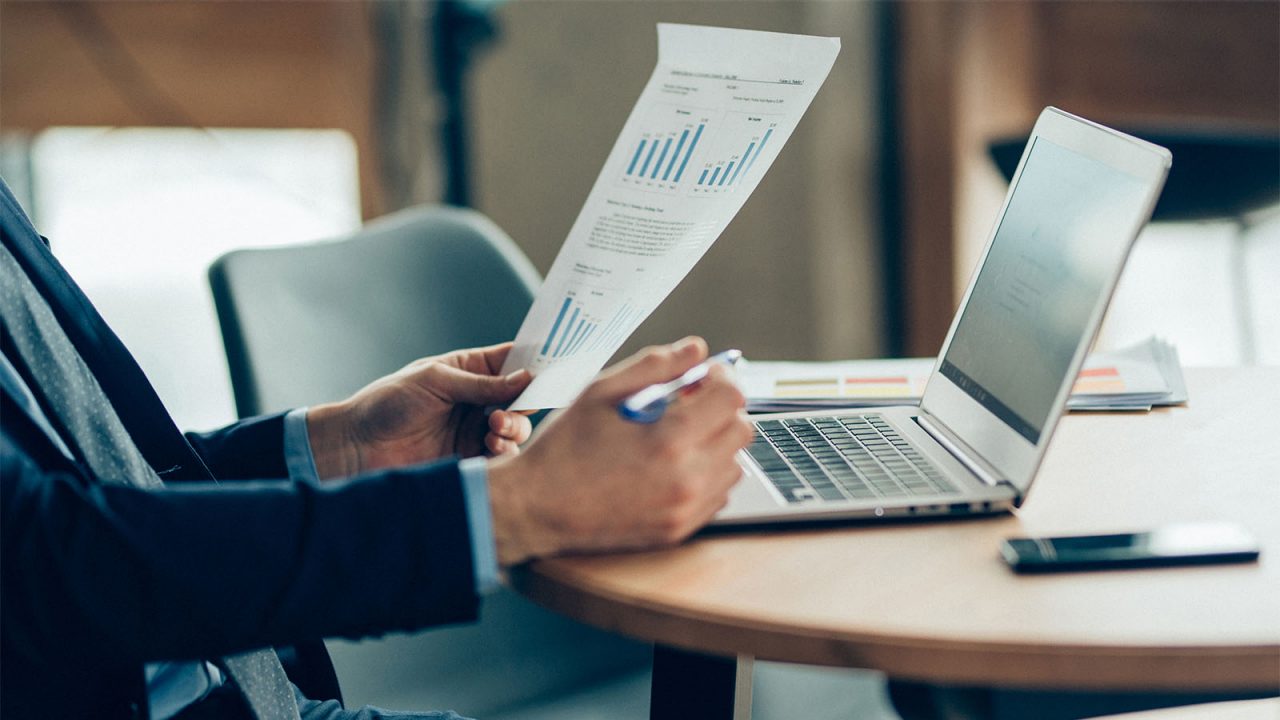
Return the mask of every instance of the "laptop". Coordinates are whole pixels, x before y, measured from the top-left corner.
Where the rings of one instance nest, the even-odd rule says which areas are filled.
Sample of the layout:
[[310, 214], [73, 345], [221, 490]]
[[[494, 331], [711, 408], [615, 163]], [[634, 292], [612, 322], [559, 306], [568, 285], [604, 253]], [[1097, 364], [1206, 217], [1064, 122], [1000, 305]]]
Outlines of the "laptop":
[[724, 526], [866, 518], [893, 518], [1003, 512], [1024, 502], [1137, 234], [1147, 224], [1172, 162], [1168, 150], [1050, 107], [1037, 120], [985, 249], [942, 348], [919, 406], [754, 415], [755, 439], [739, 456], [743, 477], [711, 524]]

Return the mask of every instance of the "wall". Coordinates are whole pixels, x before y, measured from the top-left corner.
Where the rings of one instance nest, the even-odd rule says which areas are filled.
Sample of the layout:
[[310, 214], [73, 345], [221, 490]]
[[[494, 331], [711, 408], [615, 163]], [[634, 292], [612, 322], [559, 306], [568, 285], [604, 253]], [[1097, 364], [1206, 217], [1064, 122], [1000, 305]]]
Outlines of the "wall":
[[656, 22], [677, 22], [839, 36], [843, 46], [838, 62], [784, 151], [737, 217], [681, 285], [625, 346], [622, 352], [692, 333], [703, 334], [713, 347], [737, 346], [756, 359], [876, 356], [882, 347], [874, 150], [875, 132], [873, 6], [867, 3], [787, 2], [575, 2], [553, 1], [503, 4], [497, 12], [500, 42], [479, 60], [473, 76], [475, 196], [478, 204], [515, 238], [543, 273], [548, 270], [656, 61]]
[[[550, 265], [656, 59], [656, 22], [683, 22], [840, 36], [844, 45], [836, 66], [782, 155], [734, 222], [684, 282], [623, 350], [701, 332], [715, 347], [734, 345], [756, 358], [834, 358], [878, 355], [883, 350], [878, 249], [874, 14], [873, 4], [833, 2], [547, 2], [502, 3], [495, 12], [501, 35], [473, 72], [475, 201], [515, 237], [544, 272]], [[343, 127], [352, 131], [360, 150], [363, 206], [368, 218], [404, 201], [387, 195], [380, 172], [411, 177], [419, 199], [430, 200], [436, 185], [423, 172], [435, 107], [403, 107], [419, 136], [378, 137], [385, 124], [375, 112], [378, 49], [372, 44], [374, 18], [416, 28], [424, 10], [415, 5], [370, 6], [364, 3], [4, 3], [0, 117], [5, 129], [35, 130], [53, 124]], [[421, 53], [408, 46], [394, 50], [405, 71], [394, 98], [415, 98], [412, 85], [421, 81]], [[418, 36], [406, 30], [402, 42], [418, 42]]]
[[1280, 6], [1277, 2], [1129, 0], [1110, 2], [1015, 2], [907, 2], [892, 5], [897, 22], [897, 110], [902, 132], [903, 273], [906, 280], [906, 342], [910, 353], [933, 353], [939, 347], [1008, 187], [986, 153], [991, 139], [1025, 136], [1042, 108], [1051, 104], [1102, 123], [1127, 128], [1275, 134], [1280, 128]]
[[368, 4], [351, 2], [204, 2], [196, 0], [120, 1], [110, 2], [0, 2], [0, 130], [33, 132], [58, 125], [344, 129], [351, 133], [359, 149], [363, 211], [368, 218], [385, 212], [371, 109], [375, 85], [375, 54]]

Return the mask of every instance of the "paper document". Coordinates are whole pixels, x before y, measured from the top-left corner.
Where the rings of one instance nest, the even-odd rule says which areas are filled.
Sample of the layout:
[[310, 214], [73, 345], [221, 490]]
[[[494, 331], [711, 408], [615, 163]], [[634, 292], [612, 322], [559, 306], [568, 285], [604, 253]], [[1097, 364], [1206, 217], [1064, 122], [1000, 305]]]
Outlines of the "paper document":
[[935, 362], [934, 358], [906, 358], [821, 362], [740, 362], [737, 371], [738, 382], [752, 412], [783, 411], [801, 408], [840, 407], [861, 407], [911, 404], [918, 403]]
[[[737, 379], [752, 412], [777, 412], [812, 409], [918, 404], [936, 362], [936, 358], [907, 358], [820, 362], [740, 362], [737, 371]], [[1091, 355], [1087, 357], [1066, 405], [1072, 410], [1149, 410], [1154, 405], [1178, 404], [1188, 401], [1176, 350], [1172, 345], [1157, 338], [1150, 338], [1142, 343], [1113, 351]]]
[[502, 373], [528, 368], [535, 378], [511, 407], [519, 411], [566, 406], [578, 395], [644, 319], [648, 317], [701, 258], [750, 196], [792, 133], [831, 68], [839, 49], [839, 39], [704, 27], [659, 24], [657, 65], [621, 132], [522, 325]]
[[1154, 405], [1178, 404], [1188, 401], [1176, 350], [1171, 344], [1154, 337], [1138, 344], [1087, 358], [1068, 401], [1068, 408], [1079, 410], [1125, 410], [1148, 409]]

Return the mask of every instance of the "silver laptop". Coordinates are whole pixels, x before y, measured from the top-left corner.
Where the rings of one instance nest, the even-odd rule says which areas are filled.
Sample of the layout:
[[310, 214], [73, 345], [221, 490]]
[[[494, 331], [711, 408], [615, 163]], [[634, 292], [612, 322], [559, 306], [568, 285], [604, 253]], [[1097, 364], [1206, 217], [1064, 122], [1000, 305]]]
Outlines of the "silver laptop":
[[1050, 107], [1037, 120], [990, 238], [939, 355], [919, 406], [757, 415], [755, 441], [739, 455], [744, 475], [712, 524], [723, 525], [864, 518], [990, 513], [1019, 506], [1025, 499], [1081, 365], [1094, 338], [1133, 241], [1149, 219], [1171, 163], [1169, 151]]

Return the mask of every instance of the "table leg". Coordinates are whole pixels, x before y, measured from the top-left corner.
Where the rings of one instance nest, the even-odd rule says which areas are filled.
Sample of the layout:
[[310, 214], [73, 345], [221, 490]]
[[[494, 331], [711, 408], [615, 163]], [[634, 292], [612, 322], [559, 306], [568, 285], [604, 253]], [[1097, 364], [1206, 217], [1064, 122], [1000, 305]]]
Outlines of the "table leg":
[[751, 713], [751, 689], [753, 658], [749, 656], [726, 657], [701, 654], [660, 645], [654, 645], [650, 720], [749, 720]]

